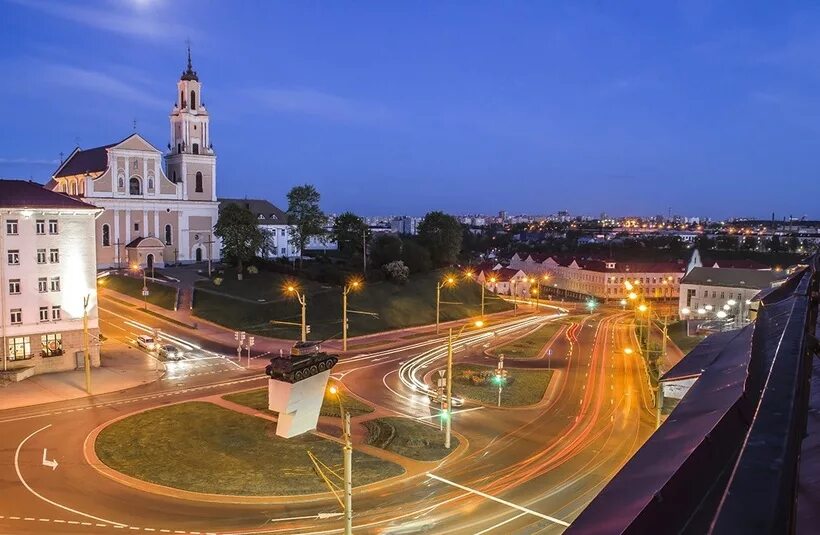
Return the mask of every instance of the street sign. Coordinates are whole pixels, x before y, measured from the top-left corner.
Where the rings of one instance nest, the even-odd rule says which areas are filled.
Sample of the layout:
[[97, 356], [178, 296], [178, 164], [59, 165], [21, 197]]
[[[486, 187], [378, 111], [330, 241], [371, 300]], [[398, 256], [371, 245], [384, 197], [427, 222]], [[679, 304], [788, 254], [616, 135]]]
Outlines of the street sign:
[[443, 370], [438, 370], [438, 373], [441, 378], [443, 378], [444, 377], [446, 372], [442, 369]]
[[142, 296], [146, 297], [149, 296], [149, 290], [147, 288], [143, 288], [142, 292]]

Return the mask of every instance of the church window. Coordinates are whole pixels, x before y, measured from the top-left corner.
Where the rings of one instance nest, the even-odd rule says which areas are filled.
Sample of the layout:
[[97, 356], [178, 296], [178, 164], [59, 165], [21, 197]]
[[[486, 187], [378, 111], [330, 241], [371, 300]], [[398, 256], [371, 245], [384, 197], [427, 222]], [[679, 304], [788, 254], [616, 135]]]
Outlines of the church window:
[[141, 195], [142, 193], [140, 180], [136, 177], [132, 177], [129, 182], [129, 195]]
[[154, 183], [153, 178], [149, 177], [148, 182], [148, 188], [149, 190], [153, 190], [154, 188]]
[[182, 151], [182, 147], [180, 143], [178, 143], [177, 146], [177, 153], [181, 153]]
[[110, 228], [108, 224], [104, 224], [102, 227], [102, 245], [105, 246], [110, 246]]
[[124, 177], [120, 175], [118, 178], [118, 186], [121, 190], [124, 186]]
[[184, 107], [185, 105], [184, 96], [184, 92], [182, 91], [180, 91], [180, 108]]
[[168, 245], [172, 245], [172, 228], [170, 224], [166, 225], [165, 226], [165, 244]]
[[192, 146], [192, 150], [193, 154], [199, 154], [199, 144], [197, 143], [193, 143]]
[[195, 184], [195, 191], [198, 192], [203, 192], [203, 179], [201, 171], [196, 173]]
[[190, 94], [191, 100], [190, 105], [191, 109], [196, 109], [196, 94], [194, 90], [191, 90]]

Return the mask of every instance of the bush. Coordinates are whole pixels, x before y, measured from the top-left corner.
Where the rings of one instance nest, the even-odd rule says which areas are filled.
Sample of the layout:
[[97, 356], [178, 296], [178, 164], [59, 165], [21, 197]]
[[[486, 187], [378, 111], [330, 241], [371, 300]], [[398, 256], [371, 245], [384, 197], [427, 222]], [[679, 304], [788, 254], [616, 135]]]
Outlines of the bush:
[[[454, 382], [465, 385], [476, 386], [497, 386], [494, 382], [495, 370], [482, 370], [482, 371], [471, 369], [462, 371], [462, 373], [454, 376]], [[505, 386], [510, 386], [514, 381], [513, 377], [508, 376], [506, 381]]]
[[221, 277], [215, 277], [213, 280], [213, 284], [216, 286], [220, 286], [223, 282], [223, 278]]
[[259, 269], [254, 265], [252, 265], [247, 268], [247, 272], [250, 274], [255, 275], [259, 273]]
[[401, 260], [397, 260], [384, 265], [383, 268], [386, 274], [387, 274], [391, 281], [401, 284], [403, 284], [407, 282], [409, 275], [409, 268]]
[[429, 250], [415, 241], [408, 239], [402, 240], [402, 248], [401, 259], [409, 269], [411, 273], [424, 273], [432, 270], [432, 262]]

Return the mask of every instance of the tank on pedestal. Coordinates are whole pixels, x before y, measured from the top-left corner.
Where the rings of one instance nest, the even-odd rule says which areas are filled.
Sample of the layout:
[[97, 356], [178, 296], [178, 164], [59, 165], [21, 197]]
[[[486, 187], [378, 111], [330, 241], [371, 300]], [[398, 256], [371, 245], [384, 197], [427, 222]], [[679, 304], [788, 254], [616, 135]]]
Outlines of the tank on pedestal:
[[289, 356], [274, 357], [270, 359], [270, 363], [265, 370], [267, 375], [274, 379], [285, 382], [294, 383], [331, 369], [338, 361], [338, 357], [321, 351], [321, 342], [306, 341], [294, 343]]

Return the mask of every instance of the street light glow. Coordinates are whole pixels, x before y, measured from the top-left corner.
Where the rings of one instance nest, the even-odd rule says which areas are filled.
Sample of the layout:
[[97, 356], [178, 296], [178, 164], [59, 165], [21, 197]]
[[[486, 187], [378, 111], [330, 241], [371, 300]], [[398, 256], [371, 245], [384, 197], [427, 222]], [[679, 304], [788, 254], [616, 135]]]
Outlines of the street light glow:
[[638, 310], [641, 312], [646, 312], [646, 311], [648, 308], [646, 304], [643, 303], [638, 306]]
[[729, 299], [727, 302], [727, 304], [731, 307], [735, 306], [737, 303], [738, 302], [733, 299]]
[[683, 307], [685, 308], [681, 309], [681, 314], [686, 315], [692, 314], [691, 313], [691, 309], [687, 308], [689, 307]]
[[478, 320], [474, 322], [475, 327], [481, 327], [485, 324], [484, 323], [482, 320]]
[[623, 350], [624, 354], [626, 354], [628, 355], [633, 353], [633, 349], [629, 347], [628, 347]]
[[727, 317], [727, 313], [725, 311], [721, 310], [717, 312], [716, 315], [718, 318], [723, 319]]
[[637, 295], [635, 292], [632, 292], [628, 294], [628, 298], [631, 300], [633, 300], [637, 299], [638, 296]]
[[329, 393], [333, 395], [335, 395], [339, 392], [338, 388], [334, 385], [329, 387]]

